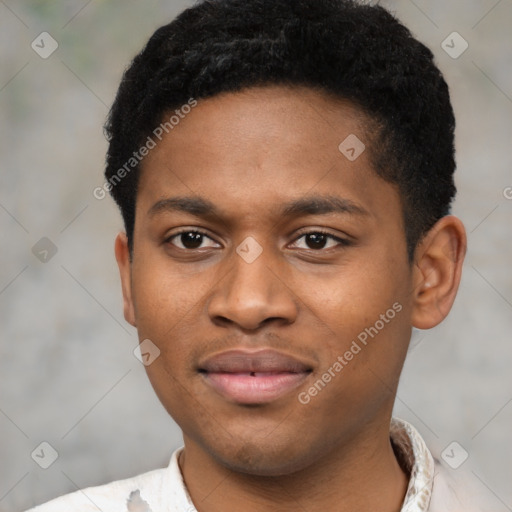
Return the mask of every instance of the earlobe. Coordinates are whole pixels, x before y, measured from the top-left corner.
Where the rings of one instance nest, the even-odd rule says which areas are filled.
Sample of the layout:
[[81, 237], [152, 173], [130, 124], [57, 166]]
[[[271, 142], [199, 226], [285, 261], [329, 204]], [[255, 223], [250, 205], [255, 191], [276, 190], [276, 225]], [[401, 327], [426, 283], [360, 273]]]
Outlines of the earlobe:
[[127, 322], [136, 327], [134, 307], [132, 294], [131, 275], [131, 263], [127, 237], [125, 233], [122, 232], [117, 235], [115, 242], [115, 254], [120, 274], [124, 306], [124, 316]]
[[418, 245], [415, 252], [415, 263], [413, 273], [414, 290], [412, 290], [413, 298], [412, 325], [417, 328], [428, 329], [438, 325], [448, 314], [453, 304], [461, 278], [462, 267], [466, 249], [466, 236], [464, 227], [461, 221], [456, 217], [450, 215], [442, 218], [435, 224]]

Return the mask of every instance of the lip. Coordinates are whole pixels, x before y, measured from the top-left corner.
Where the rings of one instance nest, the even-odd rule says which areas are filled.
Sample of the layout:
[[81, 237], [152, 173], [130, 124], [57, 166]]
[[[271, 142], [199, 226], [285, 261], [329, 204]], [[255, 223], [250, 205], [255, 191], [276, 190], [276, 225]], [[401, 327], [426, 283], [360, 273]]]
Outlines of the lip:
[[229, 401], [241, 404], [262, 404], [271, 402], [288, 393], [299, 386], [308, 376], [312, 371], [312, 366], [292, 356], [270, 349], [257, 350], [259, 351], [231, 350], [214, 355], [199, 364], [199, 371], [207, 384]]

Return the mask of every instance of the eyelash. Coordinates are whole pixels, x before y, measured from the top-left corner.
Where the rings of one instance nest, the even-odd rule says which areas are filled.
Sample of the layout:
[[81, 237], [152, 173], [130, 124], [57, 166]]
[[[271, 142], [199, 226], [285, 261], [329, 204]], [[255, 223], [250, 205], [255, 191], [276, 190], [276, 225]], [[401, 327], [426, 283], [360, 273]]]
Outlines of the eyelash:
[[[313, 230], [299, 232], [297, 237], [295, 238], [295, 242], [301, 238], [310, 234], [320, 234], [325, 236], [332, 240], [336, 241], [341, 247], [347, 247], [353, 244], [349, 239], [345, 238], [341, 238], [332, 234], [329, 232], [322, 229], [315, 229]], [[336, 247], [332, 247], [327, 249], [317, 249], [319, 250], [312, 249], [308, 249], [315, 252], [326, 251], [330, 249], [334, 249]]]
[[[327, 231], [320, 229], [315, 229], [313, 230], [299, 232], [298, 236], [295, 238], [294, 242], [296, 242], [300, 239], [310, 234], [320, 234], [325, 236], [332, 240], [336, 241], [341, 247], [347, 247], [353, 244], [350, 240], [338, 237], [332, 234]], [[185, 229], [173, 234], [167, 238], [164, 242], [173, 244], [171, 241], [175, 238], [183, 234], [188, 233], [196, 233], [208, 238], [213, 241], [214, 241], [207, 233], [199, 229]], [[317, 250], [313, 249], [307, 249], [314, 252], [320, 252], [328, 250], [333, 249], [333, 247], [326, 249], [322, 248]], [[181, 249], [190, 252], [198, 249]]]

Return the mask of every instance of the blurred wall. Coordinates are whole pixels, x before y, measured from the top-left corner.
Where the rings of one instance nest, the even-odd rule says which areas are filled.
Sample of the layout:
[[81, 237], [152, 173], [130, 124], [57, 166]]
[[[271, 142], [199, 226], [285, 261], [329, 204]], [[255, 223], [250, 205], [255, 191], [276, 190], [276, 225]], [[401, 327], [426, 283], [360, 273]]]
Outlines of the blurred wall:
[[[180, 431], [158, 402], [133, 351], [137, 344], [136, 332], [123, 320], [120, 287], [113, 252], [113, 238], [122, 227], [120, 216], [110, 199], [97, 200], [92, 190], [101, 184], [106, 145], [101, 129], [124, 68], [157, 27], [170, 20], [192, 1], [133, 0], [46, 2], [5, 0], [0, 2], [1, 67], [0, 72], [0, 462], [0, 511], [20, 510], [76, 489], [130, 476], [167, 464], [171, 451], [182, 443]], [[439, 328], [414, 334], [398, 394], [395, 414], [415, 424], [437, 457], [454, 441], [469, 454], [467, 461], [454, 471], [465, 471], [475, 486], [490, 494], [497, 511], [512, 510], [510, 479], [512, 472], [512, 380], [510, 371], [512, 314], [512, 222], [512, 40], [512, 2], [505, 0], [393, 0], [383, 1], [433, 52], [450, 86], [457, 118], [458, 196], [454, 210], [467, 226], [469, 245], [462, 285], [451, 315]], [[58, 459], [45, 470], [35, 462], [43, 441], [57, 450]]]

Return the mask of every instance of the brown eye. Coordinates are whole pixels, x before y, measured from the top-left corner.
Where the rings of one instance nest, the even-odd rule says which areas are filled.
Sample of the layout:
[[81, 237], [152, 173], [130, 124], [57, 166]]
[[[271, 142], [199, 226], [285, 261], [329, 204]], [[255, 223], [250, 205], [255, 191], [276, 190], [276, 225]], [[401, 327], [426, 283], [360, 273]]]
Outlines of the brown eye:
[[188, 231], [184, 231], [175, 234], [168, 238], [167, 242], [183, 250], [191, 250], [218, 246], [218, 244], [205, 234], [199, 231], [190, 230]]
[[335, 246], [345, 247], [351, 244], [349, 241], [335, 236], [329, 233], [320, 231], [309, 231], [311, 232], [304, 233], [296, 239], [295, 244], [300, 249], [306, 249], [319, 251], [323, 249], [329, 249], [337, 247]]
[[320, 249], [324, 248], [327, 242], [328, 236], [321, 233], [311, 233], [306, 235], [305, 236], [305, 241], [308, 246], [308, 248], [313, 249]]
[[201, 246], [203, 239], [203, 235], [199, 233], [195, 232], [189, 232], [185, 233], [182, 233], [179, 237], [182, 244], [185, 248], [190, 249], [195, 249]]

